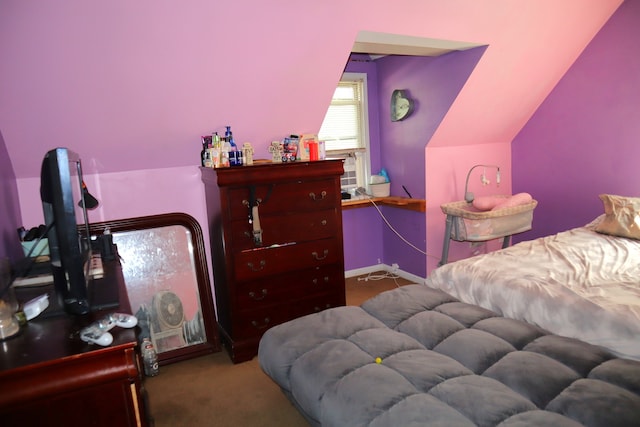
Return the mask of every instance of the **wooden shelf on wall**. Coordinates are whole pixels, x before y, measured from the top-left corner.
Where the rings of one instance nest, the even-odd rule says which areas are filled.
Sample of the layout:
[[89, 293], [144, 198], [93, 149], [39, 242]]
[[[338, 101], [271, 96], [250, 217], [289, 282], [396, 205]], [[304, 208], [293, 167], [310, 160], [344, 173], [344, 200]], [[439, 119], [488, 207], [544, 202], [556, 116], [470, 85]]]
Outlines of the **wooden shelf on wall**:
[[342, 210], [371, 206], [371, 200], [378, 205], [395, 207], [397, 208], [421, 212], [426, 212], [426, 200], [401, 197], [393, 197], [374, 197], [370, 199], [347, 200], [342, 201]]

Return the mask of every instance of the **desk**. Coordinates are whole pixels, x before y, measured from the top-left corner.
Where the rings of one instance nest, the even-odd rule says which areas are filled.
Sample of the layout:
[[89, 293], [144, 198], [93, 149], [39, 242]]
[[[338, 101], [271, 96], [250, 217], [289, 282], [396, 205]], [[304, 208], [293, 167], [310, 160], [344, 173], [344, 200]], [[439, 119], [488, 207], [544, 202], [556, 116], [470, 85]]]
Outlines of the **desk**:
[[[102, 311], [79, 317], [66, 315], [34, 318], [24, 327], [18, 335], [0, 343], [0, 423], [9, 426], [147, 426], [151, 424], [146, 415], [135, 329], [114, 328], [111, 332], [114, 338], [114, 343], [106, 348], [88, 344], [80, 340], [78, 330], [110, 312]], [[123, 278], [118, 261], [104, 262], [105, 277], [98, 281], [117, 281], [120, 298], [120, 307], [113, 311], [130, 312]], [[24, 299], [18, 290], [17, 295], [20, 300]]]
[[401, 197], [394, 197], [390, 196], [388, 197], [374, 197], [362, 199], [352, 200], [347, 199], [342, 201], [342, 210], [371, 206], [371, 200], [378, 205], [388, 206], [420, 212], [426, 212], [426, 200]]

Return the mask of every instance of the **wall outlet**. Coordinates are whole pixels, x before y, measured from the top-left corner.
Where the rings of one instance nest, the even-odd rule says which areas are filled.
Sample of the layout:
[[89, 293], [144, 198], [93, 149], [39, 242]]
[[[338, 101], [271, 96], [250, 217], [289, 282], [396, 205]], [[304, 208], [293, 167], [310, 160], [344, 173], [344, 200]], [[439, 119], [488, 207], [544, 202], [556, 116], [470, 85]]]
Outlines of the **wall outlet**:
[[393, 263], [391, 267], [392, 267], [392, 273], [397, 273], [399, 269], [399, 265], [397, 263]]

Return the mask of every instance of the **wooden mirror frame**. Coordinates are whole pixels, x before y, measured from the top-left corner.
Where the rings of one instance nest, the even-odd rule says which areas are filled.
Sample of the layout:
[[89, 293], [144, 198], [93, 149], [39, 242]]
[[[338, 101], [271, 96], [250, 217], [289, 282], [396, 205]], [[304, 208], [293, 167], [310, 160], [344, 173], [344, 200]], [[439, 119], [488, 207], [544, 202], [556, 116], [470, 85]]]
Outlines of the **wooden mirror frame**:
[[[190, 233], [193, 250], [192, 257], [193, 266], [195, 270], [199, 300], [206, 338], [204, 343], [195, 344], [158, 353], [159, 365], [164, 365], [210, 353], [220, 351], [221, 347], [218, 332], [218, 328], [212, 294], [202, 230], [198, 222], [188, 214], [182, 213], [169, 213], [156, 215], [100, 222], [90, 224], [90, 231], [92, 236], [102, 235], [108, 229], [116, 239], [118, 232], [142, 231], [171, 226], [184, 226]], [[131, 310], [138, 310], [133, 306]]]

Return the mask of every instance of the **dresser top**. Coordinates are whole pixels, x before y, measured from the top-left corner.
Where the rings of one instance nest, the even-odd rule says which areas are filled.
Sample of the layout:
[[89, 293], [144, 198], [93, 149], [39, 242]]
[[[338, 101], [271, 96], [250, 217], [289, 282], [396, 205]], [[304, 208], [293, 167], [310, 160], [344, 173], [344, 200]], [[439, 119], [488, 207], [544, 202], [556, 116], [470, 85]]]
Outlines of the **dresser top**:
[[220, 186], [237, 185], [241, 185], [263, 181], [275, 182], [282, 181], [290, 181], [294, 178], [302, 178], [306, 179], [315, 178], [323, 178], [334, 175], [341, 176], [344, 172], [342, 159], [333, 159], [331, 160], [309, 161], [301, 161], [282, 163], [265, 162], [252, 165], [234, 167], [212, 168], [201, 167], [202, 177], [203, 182], [208, 183], [216, 184]]

